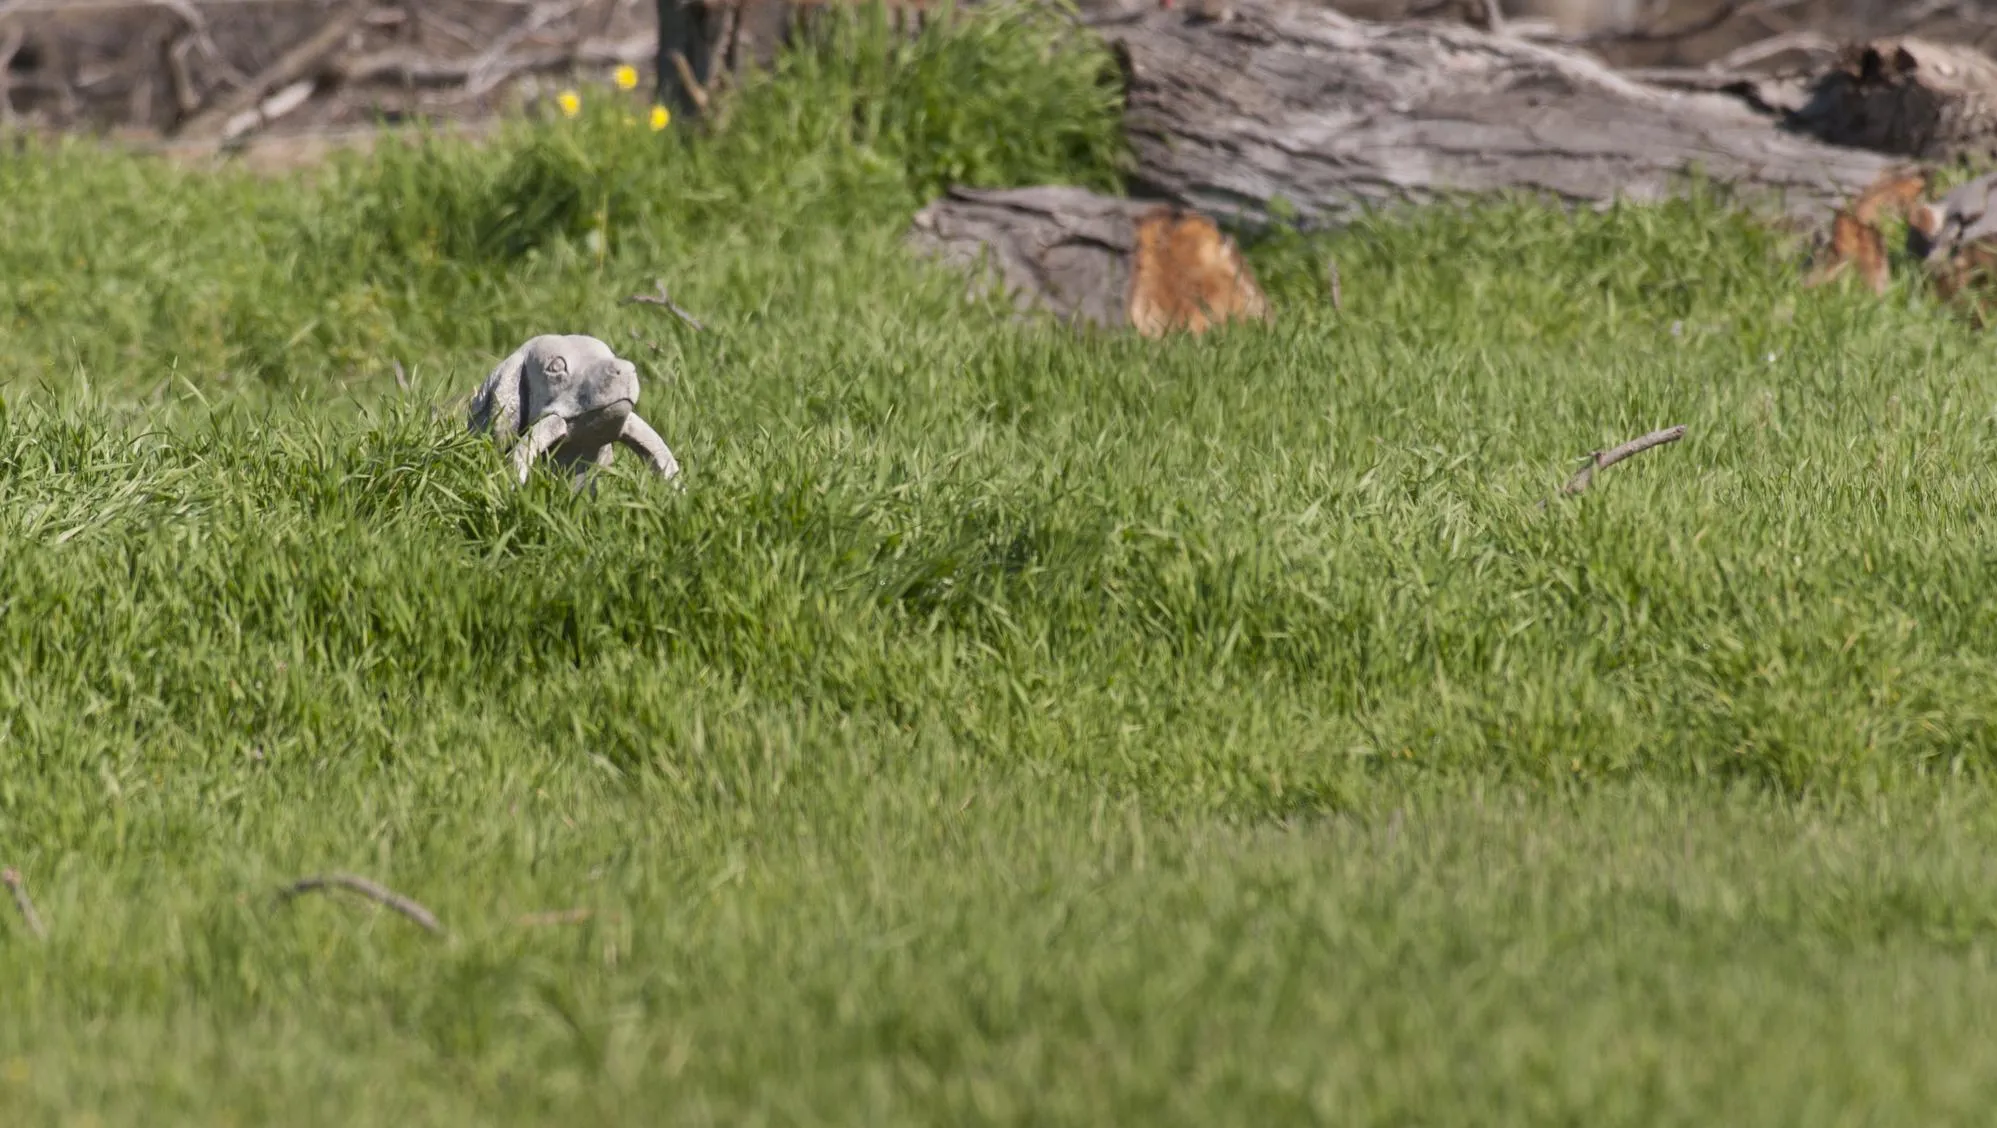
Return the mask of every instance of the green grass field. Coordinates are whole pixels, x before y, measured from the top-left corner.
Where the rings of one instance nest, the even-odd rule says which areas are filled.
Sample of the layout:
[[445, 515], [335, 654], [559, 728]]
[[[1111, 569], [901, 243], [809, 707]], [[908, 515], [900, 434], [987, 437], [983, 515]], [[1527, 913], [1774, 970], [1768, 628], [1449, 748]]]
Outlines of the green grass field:
[[[1917, 288], [1801, 290], [1794, 247], [1710, 201], [1572, 214], [1512, 203], [1389, 217], [1329, 236], [1263, 238], [1250, 253], [1280, 312], [1276, 325], [1153, 344], [1016, 322], [902, 251], [906, 219], [939, 183], [1117, 182], [1116, 120], [1095, 53], [1052, 25], [996, 13], [898, 49], [862, 29], [744, 92], [716, 136], [653, 132], [594, 89], [579, 120], [522, 120], [492, 145], [397, 144], [283, 181], [176, 169], [84, 145], [20, 145], [0, 163], [0, 864], [19, 867], [49, 929], [39, 944], [0, 901], [0, 1124], [776, 1124], [1981, 1125], [1997, 1094], [1997, 585], [1997, 361]], [[642, 364], [644, 411], [688, 467], [682, 494], [618, 461], [591, 500], [551, 473], [514, 490], [492, 445], [464, 433], [461, 404], [500, 355], [547, 330], [599, 334]], [[371, 875], [435, 909], [447, 936], [337, 895], [272, 903], [287, 880], [334, 869]], [[1689, 437], [1603, 474], [1592, 492], [1539, 508], [1588, 450], [1681, 422]], [[624, 298], [659, 278], [712, 329], [701, 335]], [[1323, 258], [1339, 262], [1346, 307], [1325, 300]], [[523, 925], [523, 915], [574, 909], [588, 920]]]

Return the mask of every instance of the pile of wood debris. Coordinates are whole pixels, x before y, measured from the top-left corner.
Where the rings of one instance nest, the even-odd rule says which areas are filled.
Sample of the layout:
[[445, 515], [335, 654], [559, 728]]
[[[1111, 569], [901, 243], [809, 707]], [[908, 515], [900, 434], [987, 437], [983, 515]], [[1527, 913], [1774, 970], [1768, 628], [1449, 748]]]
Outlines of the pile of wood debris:
[[[1134, 150], [1133, 188], [1155, 205], [1252, 229], [1290, 215], [1307, 227], [1337, 226], [1373, 209], [1495, 193], [1524, 193], [1579, 207], [1659, 199], [1685, 189], [1695, 168], [1710, 186], [1811, 230], [1838, 225], [1819, 276], [1834, 277], [1855, 266], [1875, 281], [1885, 261], [1876, 219], [1891, 206], [1912, 207], [1928, 182], [1895, 177], [1909, 159], [1938, 164], [1997, 157], [1997, 64], [1970, 48], [1906, 39], [1851, 43], [1795, 74], [1776, 74], [1707, 67], [1617, 71], [1582, 49], [1513, 31], [1446, 22], [1380, 23], [1356, 20], [1300, 0], [1237, 0], [1219, 13], [1155, 9], [1100, 24], [1125, 71], [1125, 127]], [[954, 262], [990, 262], [1020, 302], [1075, 319], [1152, 333], [1270, 315], [1254, 281], [1218, 227], [1200, 228], [1214, 246], [1183, 254], [1186, 238], [1156, 247], [1137, 236], [1139, 213], [1098, 200], [1024, 191], [955, 195], [936, 201], [918, 218], [910, 239], [922, 250]], [[1957, 267], [1982, 251], [1981, 200], [1953, 197], [1916, 218], [1935, 229], [1923, 261], [1948, 286], [1971, 278]], [[1212, 314], [1158, 317], [1175, 303], [1141, 291], [1143, 280], [1183, 276]]]
[[123, 137], [171, 137], [214, 143], [281, 124], [286, 131], [323, 131], [416, 119], [457, 122], [483, 120], [549, 76], [607, 71], [621, 64], [650, 68], [657, 45], [652, 0], [33, 0], [0, 0], [0, 123], [37, 130], [102, 132]]

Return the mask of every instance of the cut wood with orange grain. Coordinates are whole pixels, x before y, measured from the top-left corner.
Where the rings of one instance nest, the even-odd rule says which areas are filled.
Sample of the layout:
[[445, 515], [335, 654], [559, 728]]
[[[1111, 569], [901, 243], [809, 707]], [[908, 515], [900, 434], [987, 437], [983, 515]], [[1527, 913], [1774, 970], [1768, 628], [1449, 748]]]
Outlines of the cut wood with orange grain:
[[1079, 188], [1056, 186], [1006, 190], [956, 189], [924, 208], [915, 218], [909, 238], [917, 252], [970, 271], [974, 294], [997, 289], [1023, 310], [1041, 309], [1064, 321], [1110, 329], [1130, 329], [1151, 338], [1182, 330], [1197, 334], [1228, 322], [1269, 320], [1271, 307], [1236, 244], [1207, 217], [1159, 202], [1106, 197]]

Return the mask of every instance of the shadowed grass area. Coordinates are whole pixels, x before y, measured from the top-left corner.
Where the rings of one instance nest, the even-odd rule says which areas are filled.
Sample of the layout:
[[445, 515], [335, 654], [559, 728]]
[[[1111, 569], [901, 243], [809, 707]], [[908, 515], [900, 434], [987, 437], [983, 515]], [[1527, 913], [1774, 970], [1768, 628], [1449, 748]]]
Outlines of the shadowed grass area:
[[[1989, 1103], [1996, 602], [1987, 534], [1997, 379], [1986, 345], [1914, 291], [1800, 290], [1791, 247], [1709, 200], [1572, 215], [1513, 203], [1379, 218], [1329, 237], [1263, 236], [1250, 249], [1279, 319], [1197, 340], [1142, 342], [1017, 322], [902, 250], [906, 219], [942, 181], [1116, 183], [1115, 109], [1099, 52], [1040, 18], [995, 8], [899, 45], [857, 21], [747, 90], [713, 136], [648, 131], [641, 111], [592, 90], [577, 120], [519, 120], [489, 147], [412, 141], [288, 181], [183, 172], [73, 144], [0, 163], [0, 348], [0, 863], [21, 867], [51, 929], [45, 946], [0, 921], [0, 1122], [639, 1123], [1975, 1123]], [[463, 433], [462, 402], [501, 354], [548, 330], [601, 335], [642, 365], [645, 412], [688, 466], [682, 494], [617, 464], [592, 500], [549, 474], [513, 490], [491, 444]], [[448, 939], [332, 896], [273, 906], [281, 882], [331, 868], [366, 872], [436, 909]], [[1603, 473], [1589, 494], [1539, 508], [1586, 451], [1679, 422], [1688, 439]], [[658, 279], [712, 331], [621, 301]], [[1339, 263], [1346, 308], [1324, 300], [1324, 259]], [[521, 925], [523, 914], [575, 908], [587, 921]]]

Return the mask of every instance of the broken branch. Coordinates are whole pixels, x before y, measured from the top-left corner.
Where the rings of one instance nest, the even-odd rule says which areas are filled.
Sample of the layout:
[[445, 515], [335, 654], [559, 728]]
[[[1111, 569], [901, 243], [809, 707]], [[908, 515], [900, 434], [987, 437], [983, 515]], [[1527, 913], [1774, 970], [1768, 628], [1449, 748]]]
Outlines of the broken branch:
[[670, 56], [672, 64], [682, 86], [698, 111], [704, 116], [708, 112], [709, 100], [707, 91], [695, 77], [684, 54], [678, 51], [671, 51]]
[[1675, 442], [1683, 438], [1687, 429], [1685, 425], [1678, 425], [1653, 432], [1606, 451], [1591, 452], [1589, 463], [1580, 469], [1561, 489], [1560, 496], [1575, 496], [1588, 489], [1597, 471], [1606, 469], [1628, 458], [1658, 446]]
[[185, 121], [177, 132], [184, 136], [199, 137], [222, 133], [238, 115], [257, 106], [272, 91], [300, 80], [340, 48], [358, 27], [371, 9], [370, 3], [351, 0], [317, 32], [293, 48], [242, 87], [214, 100]]
[[302, 106], [311, 98], [317, 83], [309, 78], [291, 84], [258, 105], [232, 116], [222, 129], [222, 138], [225, 142], [235, 140], [256, 129], [268, 125]]
[[[341, 81], [350, 84], [389, 80], [400, 85], [446, 87], [467, 84], [480, 64], [475, 60], [438, 58], [402, 49], [391, 49], [333, 63], [329, 70]], [[487, 69], [501, 81], [530, 72], [557, 70], [565, 67], [639, 63], [650, 57], [651, 37], [645, 36], [616, 40], [590, 39], [572, 47], [525, 50], [500, 58]]]
[[0, 869], [0, 883], [4, 883], [11, 893], [17, 909], [28, 931], [38, 940], [46, 939], [46, 930], [26, 890], [24, 881], [18, 870], [12, 867]]
[[548, 25], [563, 20], [580, 6], [579, 0], [568, 0], [563, 3], [535, 3], [526, 21], [503, 36], [475, 61], [472, 74], [467, 83], [467, 94], [473, 97], [481, 96], [504, 80], [505, 75], [497, 68], [505, 56], [516, 46]]
[[279, 902], [285, 902], [305, 893], [335, 889], [344, 889], [373, 901], [402, 915], [427, 931], [438, 934], [444, 931], [434, 914], [421, 904], [363, 877], [342, 872], [302, 878], [280, 889], [275, 896]]
[[625, 304], [637, 303], [661, 307], [671, 312], [696, 331], [705, 331], [702, 323], [672, 300], [662, 280], [655, 280], [656, 296], [640, 294], [631, 296], [625, 300]]

